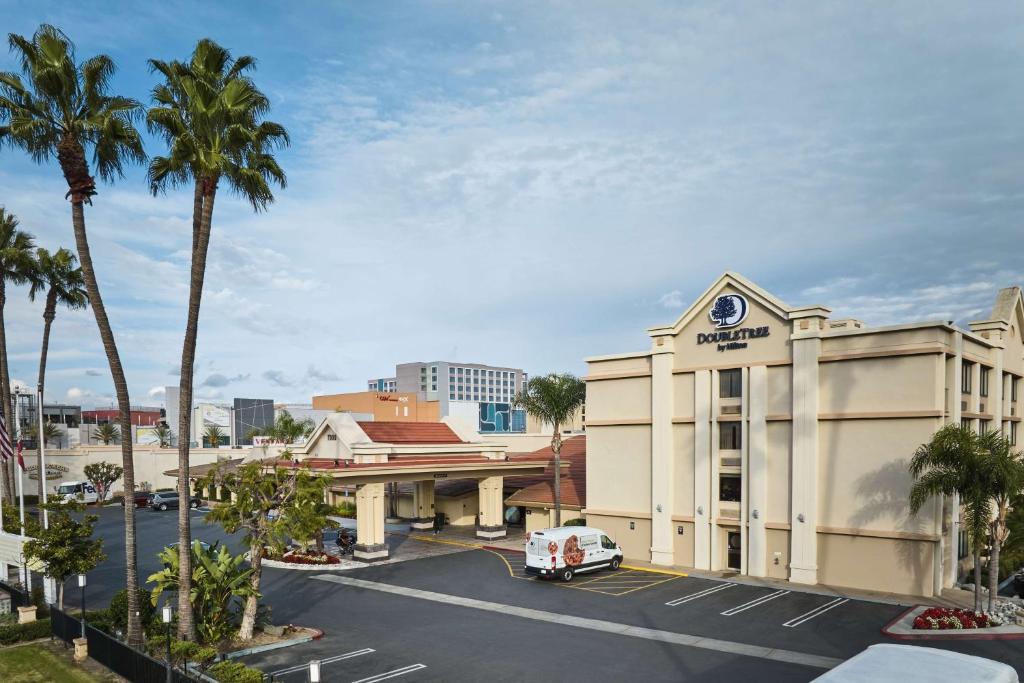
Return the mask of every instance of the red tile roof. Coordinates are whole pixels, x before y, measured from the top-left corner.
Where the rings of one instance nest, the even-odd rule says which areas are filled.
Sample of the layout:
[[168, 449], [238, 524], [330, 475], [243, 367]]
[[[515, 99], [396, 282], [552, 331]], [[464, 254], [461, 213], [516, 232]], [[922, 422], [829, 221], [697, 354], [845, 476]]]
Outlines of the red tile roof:
[[[560, 484], [562, 505], [583, 509], [586, 504], [586, 435], [572, 437], [563, 441], [560, 457], [563, 464]], [[549, 463], [543, 475], [533, 475], [505, 478], [506, 486], [522, 486], [524, 487], [505, 500], [510, 504], [538, 503], [553, 506], [553, 461], [554, 455], [549, 446], [535, 452], [511, 457], [510, 461], [547, 459]]]
[[446, 423], [414, 422], [391, 422], [379, 421], [365, 422], [361, 421], [357, 423], [373, 442], [380, 443], [403, 444], [441, 444], [464, 443]]

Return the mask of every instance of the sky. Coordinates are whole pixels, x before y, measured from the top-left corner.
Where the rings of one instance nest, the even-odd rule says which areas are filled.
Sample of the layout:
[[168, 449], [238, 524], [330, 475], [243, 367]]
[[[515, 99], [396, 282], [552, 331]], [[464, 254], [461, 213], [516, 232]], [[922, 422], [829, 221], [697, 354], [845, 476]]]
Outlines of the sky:
[[[397, 362], [449, 360], [583, 374], [587, 356], [647, 349], [649, 326], [672, 323], [723, 271], [737, 271], [792, 305], [821, 304], [870, 324], [987, 318], [998, 288], [1024, 283], [1021, 222], [1024, 176], [1024, 4], [1001, 2], [564, 2], [159, 2], [0, 0], [3, 31], [30, 35], [42, 21], [59, 26], [75, 41], [79, 59], [105, 52], [119, 65], [112, 90], [147, 103], [155, 81], [146, 59], [185, 59], [203, 36], [259, 61], [253, 78], [272, 100], [270, 118], [287, 126], [293, 145], [278, 156], [289, 183], [264, 214], [222, 191], [216, 206], [197, 352], [197, 400], [227, 400], [236, 396], [308, 403], [313, 394], [365, 389], [366, 378], [391, 375]], [[133, 404], [162, 405], [164, 385], [177, 385], [188, 288], [191, 193], [152, 196], [138, 166], [113, 185], [103, 185], [86, 213], [94, 260], [127, 375]], [[112, 404], [112, 387], [92, 313], [61, 311], [54, 323], [47, 374], [47, 399], [98, 407]], [[20, 152], [0, 148], [0, 202], [48, 249], [73, 245], [66, 186], [55, 164], [35, 165]], [[4, 309], [12, 377], [34, 387], [42, 329], [42, 306], [14, 287]], [[0, 71], [17, 69], [13, 57], [0, 50]], [[163, 143], [147, 135], [147, 153], [163, 154]]]

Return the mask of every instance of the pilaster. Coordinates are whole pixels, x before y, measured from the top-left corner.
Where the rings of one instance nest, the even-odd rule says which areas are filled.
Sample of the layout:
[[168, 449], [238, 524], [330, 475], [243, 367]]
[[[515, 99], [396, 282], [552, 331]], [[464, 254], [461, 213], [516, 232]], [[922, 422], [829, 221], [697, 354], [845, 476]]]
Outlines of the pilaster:
[[353, 554], [354, 559], [368, 562], [379, 561], [388, 558], [388, 550], [385, 540], [385, 507], [384, 503], [385, 491], [385, 483], [362, 484], [357, 488], [355, 497], [357, 512], [357, 543], [354, 547]]
[[476, 529], [476, 537], [490, 539], [504, 537], [506, 533], [503, 512], [503, 476], [492, 476], [480, 479], [478, 483], [479, 496], [479, 523]]
[[768, 459], [766, 418], [767, 412], [767, 368], [763, 366], [752, 366], [749, 371], [749, 391], [745, 392], [749, 425], [743, 479], [745, 487], [744, 495], [743, 517], [747, 522], [747, 573], [752, 576], [762, 577], [767, 575], [767, 539], [765, 523], [767, 516], [767, 473]]
[[694, 567], [698, 569], [709, 570], [711, 554], [711, 465], [711, 371], [707, 370], [699, 370], [694, 373], [695, 398], [694, 449]]
[[410, 527], [414, 530], [428, 530], [433, 528], [435, 509], [435, 493], [434, 480], [414, 481], [413, 499], [414, 519]]
[[672, 418], [674, 414], [674, 406], [672, 382], [673, 350], [673, 336], [660, 336], [655, 338], [652, 348], [651, 411], [651, 560], [652, 564], [671, 566], [674, 562], [672, 513], [674, 509], [674, 451]]

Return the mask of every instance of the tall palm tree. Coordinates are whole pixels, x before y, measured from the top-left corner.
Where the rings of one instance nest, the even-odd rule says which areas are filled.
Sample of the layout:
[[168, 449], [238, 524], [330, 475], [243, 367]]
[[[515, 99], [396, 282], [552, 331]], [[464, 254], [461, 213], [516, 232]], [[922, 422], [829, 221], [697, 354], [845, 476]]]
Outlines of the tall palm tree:
[[[24, 78], [13, 72], [0, 72], [0, 144], [22, 149], [40, 164], [55, 157], [67, 182], [75, 240], [86, 289], [108, 361], [117, 400], [123, 433], [130, 433], [130, 402], [127, 384], [110, 322], [98, 286], [86, 230], [84, 206], [97, 192], [86, 154], [91, 149], [93, 165], [102, 180], [111, 181], [122, 176], [125, 163], [142, 163], [145, 159], [141, 138], [135, 124], [142, 112], [141, 104], [130, 98], [108, 94], [115, 66], [108, 56], [98, 55], [77, 63], [73, 42], [57, 28], [43, 24], [30, 39], [11, 33], [8, 41], [18, 60]], [[130, 644], [137, 646], [143, 642], [139, 615], [134, 506], [124, 506], [128, 611], [127, 636]], [[126, 491], [135, 489], [131, 439], [122, 439], [123, 480]]]
[[116, 443], [121, 440], [121, 432], [115, 423], [109, 423], [98, 424], [94, 431], [93, 435], [105, 445], [109, 445], [111, 442]]
[[911, 514], [916, 514], [931, 497], [959, 495], [962, 512], [962, 527], [972, 544], [974, 556], [975, 612], [981, 612], [981, 550], [985, 542], [992, 514], [992, 501], [987, 480], [987, 465], [978, 446], [978, 436], [971, 428], [951, 423], [938, 430], [929, 442], [918, 447], [911, 460], [909, 470], [914, 479], [910, 494]]
[[166, 424], [161, 424], [155, 427], [154, 432], [158, 439], [159, 446], [162, 448], [170, 445], [172, 433], [170, 428]]
[[[150, 68], [164, 79], [152, 92], [153, 106], [147, 114], [149, 130], [163, 139], [170, 148], [166, 156], [153, 156], [148, 175], [154, 195], [171, 187], [192, 185], [194, 202], [189, 304], [181, 357], [178, 435], [191, 434], [193, 376], [200, 307], [215, 201], [221, 179], [236, 194], [248, 201], [257, 212], [265, 209], [274, 200], [270, 184], [286, 185], [285, 175], [272, 154], [275, 149], [288, 143], [287, 131], [279, 124], [262, 120], [269, 107], [269, 101], [247, 74], [255, 65], [255, 59], [245, 55], [234, 60], [228, 51], [210, 39], [201, 39], [187, 62], [150, 60]], [[195, 628], [190, 598], [191, 556], [182, 554], [178, 633], [180, 638], [195, 639]], [[189, 441], [179, 439], [178, 491], [183, 500], [188, 496]], [[191, 546], [189, 510], [183, 506], [179, 510], [179, 547]]]
[[[15, 215], [0, 207], [0, 398], [4, 420], [12, 437], [19, 426], [14, 421], [14, 412], [11, 400], [10, 380], [6, 341], [6, 328], [4, 317], [8, 283], [18, 285], [35, 281], [34, 238], [29, 234], [18, 229], [19, 222]], [[12, 460], [2, 466], [3, 497], [9, 503], [13, 503], [13, 487], [14, 477]]]
[[1009, 534], [1008, 517], [1012, 502], [1024, 491], [1024, 456], [1020, 451], [1015, 451], [1009, 439], [999, 431], [990, 431], [979, 436], [978, 440], [984, 469], [987, 475], [988, 492], [995, 508], [995, 514], [991, 522], [991, 553], [988, 566], [988, 582], [989, 586], [988, 611], [993, 610], [998, 587], [1000, 556], [1001, 549]]
[[220, 443], [224, 436], [224, 431], [219, 425], [211, 424], [204, 429], [203, 435], [211, 448], [216, 448], [220, 446]]
[[514, 399], [514, 405], [524, 409], [533, 417], [543, 422], [551, 424], [553, 429], [551, 448], [554, 454], [554, 473], [553, 486], [555, 509], [555, 526], [561, 526], [560, 453], [562, 445], [561, 426], [570, 423], [574, 415], [585, 404], [586, 392], [585, 381], [569, 373], [552, 373], [545, 376], [531, 377], [526, 386]]
[[[37, 396], [44, 396], [46, 366], [50, 333], [58, 304], [73, 310], [85, 309], [89, 301], [85, 290], [81, 269], [76, 266], [76, 258], [73, 253], [62, 247], [52, 254], [44, 248], [37, 248], [36, 253], [37, 278], [30, 289], [29, 296], [34, 301], [37, 295], [45, 290], [46, 296], [43, 317], [44, 325], [37, 384]], [[43, 473], [42, 451], [44, 444], [41, 440], [37, 449], [38, 472]], [[38, 476], [38, 500], [43, 501], [44, 476]]]

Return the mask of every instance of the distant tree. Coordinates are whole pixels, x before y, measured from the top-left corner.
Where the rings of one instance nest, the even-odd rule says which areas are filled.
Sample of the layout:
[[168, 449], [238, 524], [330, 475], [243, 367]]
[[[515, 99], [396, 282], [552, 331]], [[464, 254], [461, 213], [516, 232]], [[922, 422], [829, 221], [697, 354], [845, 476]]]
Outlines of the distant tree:
[[988, 609], [990, 613], [994, 607], [999, 581], [1000, 552], [1009, 535], [1008, 517], [1013, 500], [1020, 496], [1024, 487], [1024, 457], [1019, 451], [1015, 451], [1009, 439], [999, 431], [990, 431], [977, 437], [983, 463], [983, 468], [987, 475], [987, 489], [996, 510], [991, 522], [991, 545], [992, 551], [989, 559], [988, 580], [989, 584]]
[[157, 436], [159, 445], [162, 448], [170, 445], [172, 434], [170, 427], [164, 424], [160, 424], [154, 428], [154, 434]]
[[[115, 464], [107, 462], [97, 462], [86, 465], [83, 470], [86, 478], [96, 489], [98, 496], [96, 506], [100, 507], [105, 499], [107, 493], [113, 483], [122, 477], [123, 473], [123, 468]], [[125, 496], [131, 496], [133, 492], [125, 491]]]
[[569, 373], [558, 374], [552, 373], [545, 376], [531, 377], [524, 390], [514, 398], [513, 404], [526, 410], [528, 414], [543, 422], [551, 424], [553, 431], [551, 443], [551, 449], [554, 454], [554, 474], [553, 485], [555, 508], [555, 526], [561, 526], [560, 465], [560, 453], [562, 445], [561, 427], [571, 421], [573, 416], [585, 404], [586, 388], [584, 381]]
[[37, 441], [43, 445], [47, 446], [51, 443], [58, 440], [61, 436], [62, 432], [56, 424], [48, 422], [44, 422], [42, 439], [39, 438], [39, 430], [38, 425], [32, 425], [27, 428], [25, 432], [28, 438]]
[[225, 435], [223, 430], [219, 425], [213, 424], [208, 424], [204, 430], [203, 435], [210, 447], [215, 448], [220, 445]]
[[73, 575], [88, 573], [107, 557], [102, 550], [102, 539], [92, 539], [94, 526], [99, 517], [92, 515], [84, 515], [79, 522], [70, 513], [82, 513], [86, 506], [76, 501], [46, 503], [42, 506], [48, 511], [49, 526], [45, 529], [39, 528], [35, 530], [35, 537], [25, 543], [24, 552], [27, 558], [41, 562], [46, 576], [55, 580], [58, 588], [58, 608], [63, 610], [64, 582]]
[[104, 445], [110, 445], [110, 443], [117, 443], [121, 438], [120, 428], [113, 423], [104, 423], [96, 426], [93, 433], [96, 438], [103, 442]]
[[724, 324], [726, 320], [732, 317], [736, 314], [736, 307], [733, 298], [729, 296], [723, 296], [718, 298], [712, 311], [711, 318], [720, 324]]
[[297, 420], [286, 410], [282, 410], [277, 416], [273, 424], [263, 428], [250, 430], [247, 435], [249, 439], [255, 436], [265, 436], [273, 440], [286, 444], [294, 444], [301, 438], [309, 436], [317, 425], [310, 419]]

